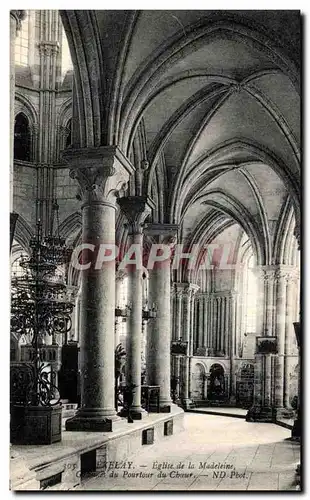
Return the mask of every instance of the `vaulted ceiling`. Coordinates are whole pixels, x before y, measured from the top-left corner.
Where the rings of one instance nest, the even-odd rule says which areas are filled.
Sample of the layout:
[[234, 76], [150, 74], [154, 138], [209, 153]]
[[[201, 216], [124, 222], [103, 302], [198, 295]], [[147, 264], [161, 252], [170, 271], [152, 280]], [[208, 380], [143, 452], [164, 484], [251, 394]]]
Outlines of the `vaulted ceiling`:
[[191, 243], [207, 239], [211, 221], [218, 225], [236, 222], [247, 232], [259, 263], [271, 263], [277, 259], [281, 237], [300, 220], [300, 68], [300, 19], [298, 11], [103, 11], [61, 11], [75, 69], [76, 89], [79, 114], [79, 130], [76, 136], [76, 145], [81, 147], [116, 144], [135, 163], [137, 159], [147, 161], [149, 166], [145, 180], [148, 194], [156, 195], [162, 208], [157, 213], [158, 221], [181, 224], [180, 235]]

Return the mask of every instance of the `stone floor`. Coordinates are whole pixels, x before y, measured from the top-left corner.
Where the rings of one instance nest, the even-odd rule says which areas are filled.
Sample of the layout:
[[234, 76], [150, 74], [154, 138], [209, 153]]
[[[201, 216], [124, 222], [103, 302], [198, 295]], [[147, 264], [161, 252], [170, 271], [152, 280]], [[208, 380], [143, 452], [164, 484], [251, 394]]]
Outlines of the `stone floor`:
[[234, 407], [199, 407], [199, 406], [191, 410], [191, 412], [202, 413], [227, 416], [231, 415], [232, 416], [240, 418], [245, 418], [247, 414], [248, 410], [246, 409]]
[[296, 491], [295, 470], [300, 458], [300, 446], [295, 442], [289, 441], [290, 431], [277, 425], [265, 423], [250, 423], [235, 418], [202, 414], [186, 413], [185, 418], [185, 431], [167, 438], [167, 441], [147, 446], [137, 454], [127, 458], [126, 463], [110, 463], [104, 474], [86, 479], [77, 489], [84, 490], [141, 490], [145, 491], [154, 490], [251, 490], [255, 491], [271, 490]]

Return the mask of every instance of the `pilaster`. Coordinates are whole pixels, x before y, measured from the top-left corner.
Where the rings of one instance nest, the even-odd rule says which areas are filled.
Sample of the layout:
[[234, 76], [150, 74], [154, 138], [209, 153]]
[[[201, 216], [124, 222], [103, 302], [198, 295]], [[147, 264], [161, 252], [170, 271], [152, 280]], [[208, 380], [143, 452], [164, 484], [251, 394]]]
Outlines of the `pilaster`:
[[285, 388], [289, 382], [285, 379], [288, 374], [286, 352], [287, 334], [286, 332], [288, 328], [286, 311], [287, 307], [287, 287], [294, 270], [292, 266], [278, 265], [271, 266], [263, 266], [257, 269], [260, 280], [261, 295], [258, 307], [262, 312], [258, 326], [260, 327], [259, 331], [261, 336], [276, 336], [277, 340], [277, 354], [256, 354], [255, 359], [254, 404], [248, 413], [247, 419], [258, 421], [273, 421], [285, 412], [284, 405], [287, 395], [285, 398]]

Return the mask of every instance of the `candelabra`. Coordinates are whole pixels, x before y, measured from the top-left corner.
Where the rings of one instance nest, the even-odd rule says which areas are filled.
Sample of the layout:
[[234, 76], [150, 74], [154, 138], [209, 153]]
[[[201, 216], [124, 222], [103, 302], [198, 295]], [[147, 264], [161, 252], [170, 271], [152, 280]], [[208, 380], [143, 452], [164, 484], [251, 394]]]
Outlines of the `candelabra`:
[[[67, 297], [65, 279], [59, 269], [68, 262], [72, 251], [65, 244], [65, 240], [59, 237], [59, 227], [57, 236], [50, 235], [43, 238], [41, 222], [38, 218], [36, 226], [36, 236], [30, 240], [30, 256], [21, 255], [20, 266], [24, 271], [22, 276], [13, 275], [11, 282], [11, 330], [18, 339], [22, 338], [26, 344], [28, 357], [26, 364], [28, 366], [26, 387], [21, 376], [20, 365], [11, 368], [11, 400], [19, 404], [35, 406], [50, 406], [57, 405], [60, 400], [60, 395], [55, 381], [56, 371], [47, 371], [46, 354], [47, 348], [45, 341], [50, 335], [57, 346], [55, 339], [58, 334], [67, 334], [71, 327], [71, 315], [74, 306]], [[58, 221], [58, 206], [55, 201], [52, 208], [57, 214]], [[49, 360], [54, 361], [53, 354]]]

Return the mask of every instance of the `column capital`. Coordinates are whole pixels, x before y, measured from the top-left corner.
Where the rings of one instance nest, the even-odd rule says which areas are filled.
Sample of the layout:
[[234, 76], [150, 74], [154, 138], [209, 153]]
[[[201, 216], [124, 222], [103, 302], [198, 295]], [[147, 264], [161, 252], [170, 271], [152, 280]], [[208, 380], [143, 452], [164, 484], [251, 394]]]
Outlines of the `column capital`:
[[151, 208], [148, 203], [148, 198], [144, 196], [129, 196], [125, 197], [117, 198], [117, 202], [121, 210], [125, 216], [128, 222], [127, 223], [129, 234], [142, 234], [144, 222], [145, 220], [151, 212]]
[[271, 266], [264, 265], [266, 266], [256, 266], [253, 270], [253, 271], [257, 277], [258, 278], [266, 282], [274, 282], [276, 279], [276, 271], [278, 267], [279, 266], [273, 265], [269, 265]]
[[179, 226], [175, 224], [170, 224], [150, 223], [152, 224], [147, 224], [144, 230], [144, 234], [150, 238], [153, 243], [169, 245], [171, 247], [176, 243], [177, 233]]
[[17, 32], [20, 30], [21, 26], [21, 21], [23, 21], [26, 17], [26, 11], [24, 10], [10, 10], [10, 16], [16, 23], [16, 34], [17, 36]]
[[173, 286], [176, 295], [178, 295], [182, 297], [190, 297], [196, 293], [199, 289], [200, 288], [198, 285], [191, 283], [174, 283]]
[[56, 54], [59, 52], [60, 47], [59, 42], [55, 41], [41, 41], [38, 46], [41, 54], [47, 55]]
[[269, 281], [273, 282], [278, 283], [282, 280], [290, 281], [291, 280], [296, 280], [298, 277], [298, 270], [296, 266], [286, 265], [273, 265], [269, 266], [260, 266], [254, 269], [256, 273], [257, 273], [259, 277], [265, 281]]
[[83, 202], [83, 206], [94, 204], [109, 204], [114, 206], [117, 197], [126, 190], [129, 177], [135, 169], [132, 165], [116, 146], [108, 146], [110, 147], [86, 148], [75, 149], [71, 148], [64, 151], [62, 155], [63, 162], [70, 168], [70, 177], [77, 179], [80, 187], [77, 197]]
[[277, 283], [281, 280], [285, 280], [287, 282], [293, 281], [294, 283], [298, 278], [298, 269], [294, 266], [281, 265], [278, 268], [275, 272]]

